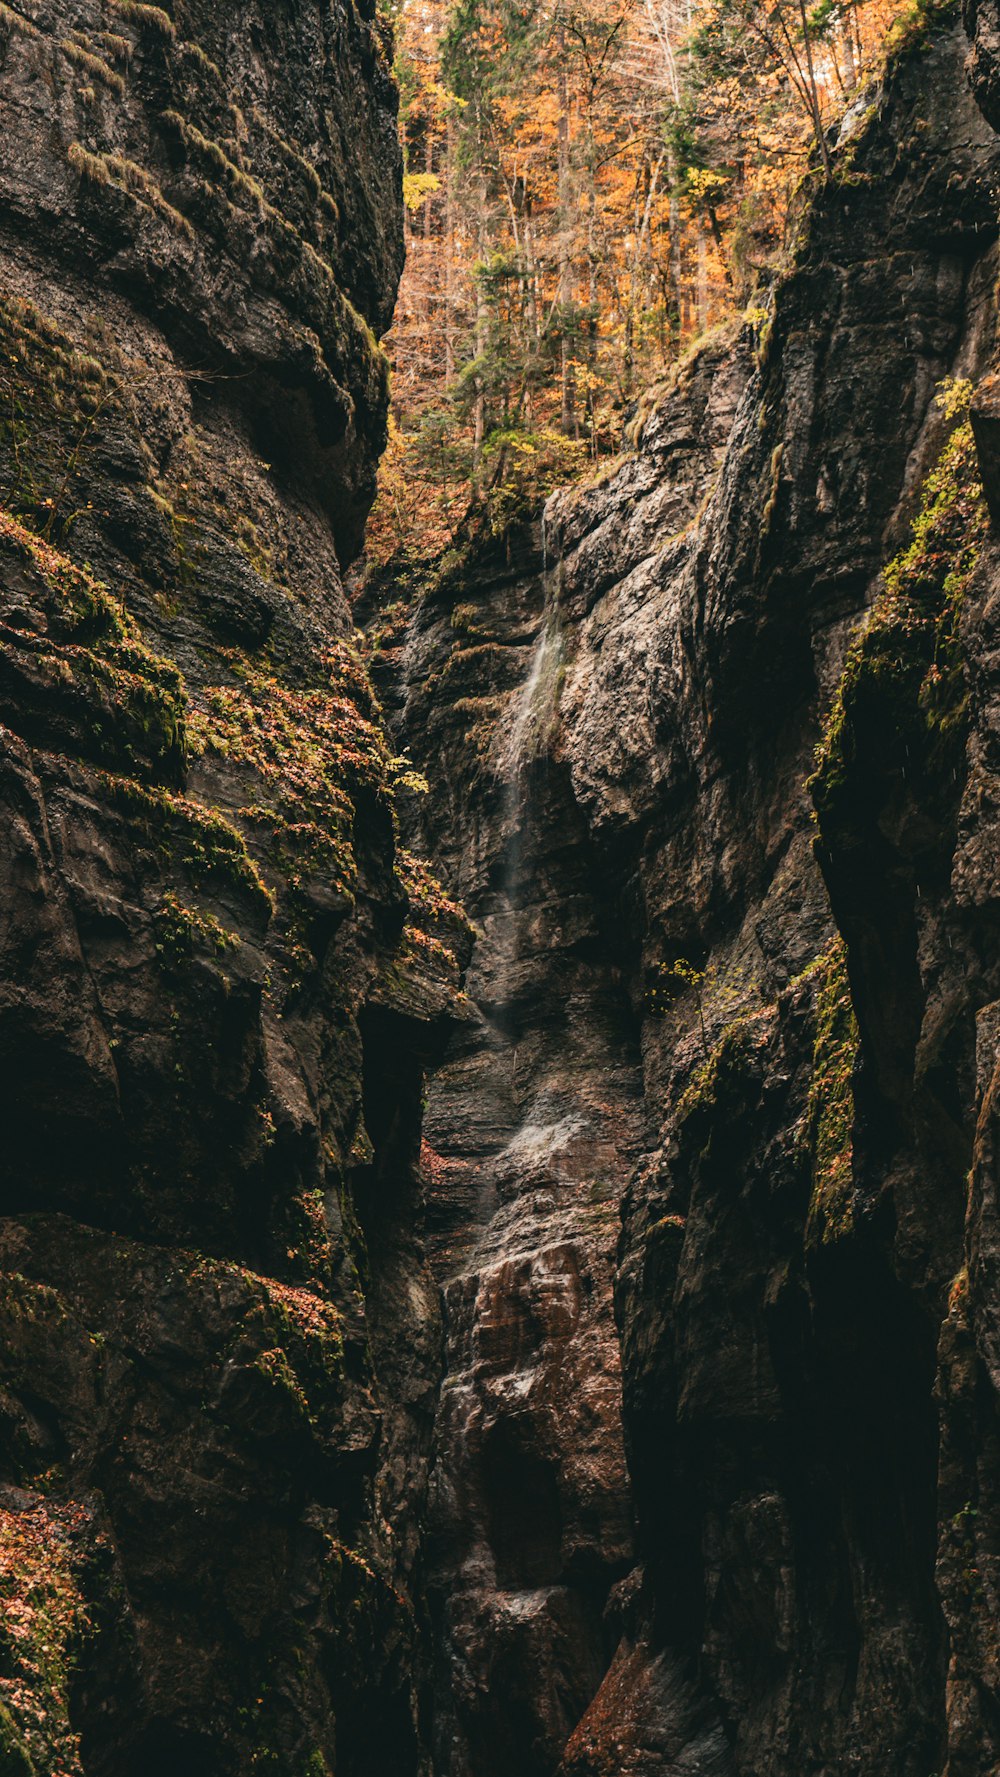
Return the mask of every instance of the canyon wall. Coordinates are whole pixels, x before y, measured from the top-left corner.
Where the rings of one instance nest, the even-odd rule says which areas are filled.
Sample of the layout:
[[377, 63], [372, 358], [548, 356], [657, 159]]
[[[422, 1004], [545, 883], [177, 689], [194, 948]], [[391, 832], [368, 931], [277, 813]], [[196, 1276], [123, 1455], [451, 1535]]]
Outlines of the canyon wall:
[[921, 9], [836, 130], [833, 181], [805, 180], [788, 268], [747, 317], [705, 340], [628, 415], [621, 457], [496, 536], [472, 536], [418, 588], [390, 563], [350, 609], [343, 578], [360, 545], [386, 425], [385, 329], [401, 265], [400, 170], [387, 30], [367, 2], [27, 0], [0, 8], [0, 749], [5, 841], [0, 850], [0, 1769], [17, 1777], [268, 1772], [327, 1777], [985, 1777], [997, 1763], [997, 1016], [995, 514], [1000, 514], [1000, 397], [996, 396], [1000, 21], [994, 6]]
[[[630, 415], [622, 458], [496, 539], [479, 537], [401, 617], [396, 582], [368, 594], [375, 674], [394, 726], [432, 782], [415, 834], [480, 928], [465, 984], [475, 1007], [430, 1085], [424, 1153], [428, 1255], [443, 1288], [447, 1346], [428, 1519], [428, 1581], [437, 1642], [436, 1761], [447, 1777], [646, 1777], [665, 1772], [923, 1777], [993, 1770], [996, 1705], [992, 1109], [995, 1032], [993, 606], [996, 563], [966, 409], [995, 355], [999, 144], [966, 79], [967, 34], [948, 12], [920, 21], [838, 126], [832, 185], [806, 190], [791, 262], [766, 304], [700, 345]], [[972, 20], [977, 97], [993, 77], [994, 18]], [[972, 411], [982, 454], [993, 436], [988, 380]]]
[[454, 958], [435, 933], [455, 922], [430, 877], [396, 847], [394, 798], [407, 793], [355, 646], [340, 567], [357, 552], [385, 432], [388, 377], [375, 336], [390, 319], [402, 257], [400, 165], [389, 31], [368, 3], [179, 0], [169, 11], [129, 0], [28, 0], [0, 8], [0, 795], [0, 1178], [0, 1767], [10, 1773], [412, 1773], [424, 1768], [418, 1542], [439, 1360], [439, 1306], [412, 1232], [422, 1068], [461, 1011]]

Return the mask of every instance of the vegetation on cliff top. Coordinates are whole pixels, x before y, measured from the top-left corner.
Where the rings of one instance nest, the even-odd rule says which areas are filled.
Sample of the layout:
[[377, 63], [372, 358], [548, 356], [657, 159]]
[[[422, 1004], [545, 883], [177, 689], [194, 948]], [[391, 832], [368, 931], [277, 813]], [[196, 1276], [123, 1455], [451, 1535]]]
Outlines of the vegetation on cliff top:
[[[396, 15], [409, 253], [396, 318], [388, 343], [393, 370], [394, 420], [369, 537], [371, 559], [440, 554], [471, 504], [496, 523], [582, 473], [594, 457], [614, 452], [632, 402], [714, 323], [745, 312], [758, 324], [766, 316], [769, 287], [791, 254], [804, 203], [817, 177], [849, 177], [853, 146], [886, 60], [902, 53], [955, 13], [954, 0], [625, 0], [560, 0], [555, 6], [512, 6], [505, 0], [400, 0]], [[832, 148], [831, 124], [849, 117], [843, 152]]]

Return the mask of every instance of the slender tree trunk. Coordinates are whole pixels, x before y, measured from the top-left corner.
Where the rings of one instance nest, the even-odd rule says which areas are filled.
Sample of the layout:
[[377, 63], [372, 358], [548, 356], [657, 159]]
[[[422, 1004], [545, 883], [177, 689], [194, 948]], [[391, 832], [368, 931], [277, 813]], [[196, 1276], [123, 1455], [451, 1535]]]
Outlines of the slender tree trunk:
[[683, 313], [684, 299], [682, 243], [677, 170], [674, 155], [671, 151], [668, 173], [670, 189], [669, 213], [671, 282], [673, 293], [673, 306], [676, 319], [676, 335], [678, 346], [683, 332]]
[[849, 90], [853, 90], [857, 82], [857, 68], [852, 23], [850, 12], [844, 22], [844, 26], [841, 37], [846, 68], [846, 84]]
[[598, 354], [598, 316], [599, 288], [596, 237], [596, 194], [593, 161], [593, 149], [588, 155], [588, 214], [587, 237], [588, 277], [588, 319], [587, 352], [588, 379], [586, 401], [589, 434], [592, 441], [593, 454], [597, 454], [594, 395]]
[[[423, 213], [423, 234], [425, 242], [430, 240], [432, 228], [431, 217], [431, 194], [429, 190], [424, 200]], [[425, 155], [425, 170], [428, 175], [433, 175], [433, 136], [428, 123], [426, 138]]]
[[[474, 414], [474, 441], [473, 464], [474, 481], [478, 479], [486, 428], [486, 414], [485, 391], [482, 374], [477, 372]], [[475, 357], [481, 361], [485, 354], [488, 341], [488, 310], [481, 276], [476, 281]], [[479, 265], [485, 264], [488, 248], [487, 221], [487, 193], [485, 175], [480, 167], [477, 239]]]
[[566, 69], [566, 44], [564, 28], [560, 26], [557, 37], [558, 73], [557, 77], [558, 99], [558, 297], [560, 308], [560, 424], [565, 435], [570, 436], [574, 430], [574, 397], [571, 358], [571, 344], [567, 329], [567, 319], [571, 296], [570, 223], [570, 132], [568, 79]]
[[445, 280], [444, 303], [445, 387], [449, 389], [454, 379], [454, 259], [455, 255], [454, 228], [453, 169], [455, 146], [453, 117], [449, 114], [447, 125], [445, 179]]
[[832, 171], [822, 118], [819, 96], [814, 67], [811, 36], [805, 0], [798, 0], [803, 33], [804, 45], [815, 133], [825, 172], [828, 178], [832, 177]]

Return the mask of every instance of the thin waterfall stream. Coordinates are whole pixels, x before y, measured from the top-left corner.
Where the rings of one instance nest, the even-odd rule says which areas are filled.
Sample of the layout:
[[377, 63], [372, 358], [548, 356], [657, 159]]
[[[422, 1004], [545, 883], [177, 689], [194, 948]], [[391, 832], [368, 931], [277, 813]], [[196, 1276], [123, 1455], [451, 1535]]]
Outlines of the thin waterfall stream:
[[[603, 1611], [612, 1587], [634, 1562], [611, 1280], [619, 1201], [638, 1141], [633, 1112], [638, 1100], [612, 981], [587, 942], [596, 925], [571, 778], [561, 762], [561, 692], [573, 634], [564, 605], [564, 568], [543, 526], [542, 560], [532, 559], [508, 634], [521, 671], [494, 733], [486, 816], [491, 869], [483, 875], [481, 932], [466, 979], [481, 1020], [464, 1035], [431, 1088], [426, 1138], [455, 1186], [438, 1200], [446, 1214], [460, 1202], [459, 1238], [442, 1240], [439, 1263], [445, 1303], [446, 1359], [438, 1406], [430, 1523], [437, 1564], [432, 1581], [442, 1662], [437, 1721], [440, 1769], [450, 1777], [508, 1773], [529, 1744], [540, 1749], [529, 1768], [533, 1777], [547, 1777], [604, 1676]], [[513, 1724], [507, 1706], [513, 1662], [525, 1718]]]
[[510, 729], [502, 748], [501, 769], [504, 785], [503, 830], [507, 837], [502, 889], [508, 912], [497, 962], [498, 999], [503, 1003], [511, 983], [511, 976], [519, 956], [520, 917], [519, 896], [530, 863], [531, 767], [543, 752], [555, 725], [563, 669], [565, 645], [559, 604], [561, 561], [550, 567], [546, 522], [542, 515], [543, 601], [541, 622], [524, 682], [515, 704]]

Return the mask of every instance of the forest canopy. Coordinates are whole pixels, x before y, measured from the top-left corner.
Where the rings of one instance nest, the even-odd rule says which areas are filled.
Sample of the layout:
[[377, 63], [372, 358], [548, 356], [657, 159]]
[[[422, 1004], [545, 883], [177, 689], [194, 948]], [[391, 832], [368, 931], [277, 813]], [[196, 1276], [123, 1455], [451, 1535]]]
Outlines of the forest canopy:
[[696, 338], [739, 314], [763, 321], [768, 288], [787, 262], [798, 219], [814, 182], [845, 174], [831, 165], [829, 138], [860, 126], [887, 51], [928, 24], [934, 0], [676, 0], [399, 0], [395, 14], [408, 258], [395, 322], [387, 341], [393, 379], [393, 417], [369, 542], [375, 561], [402, 551], [423, 557], [444, 545], [472, 504], [494, 528], [617, 448], [631, 404]]

